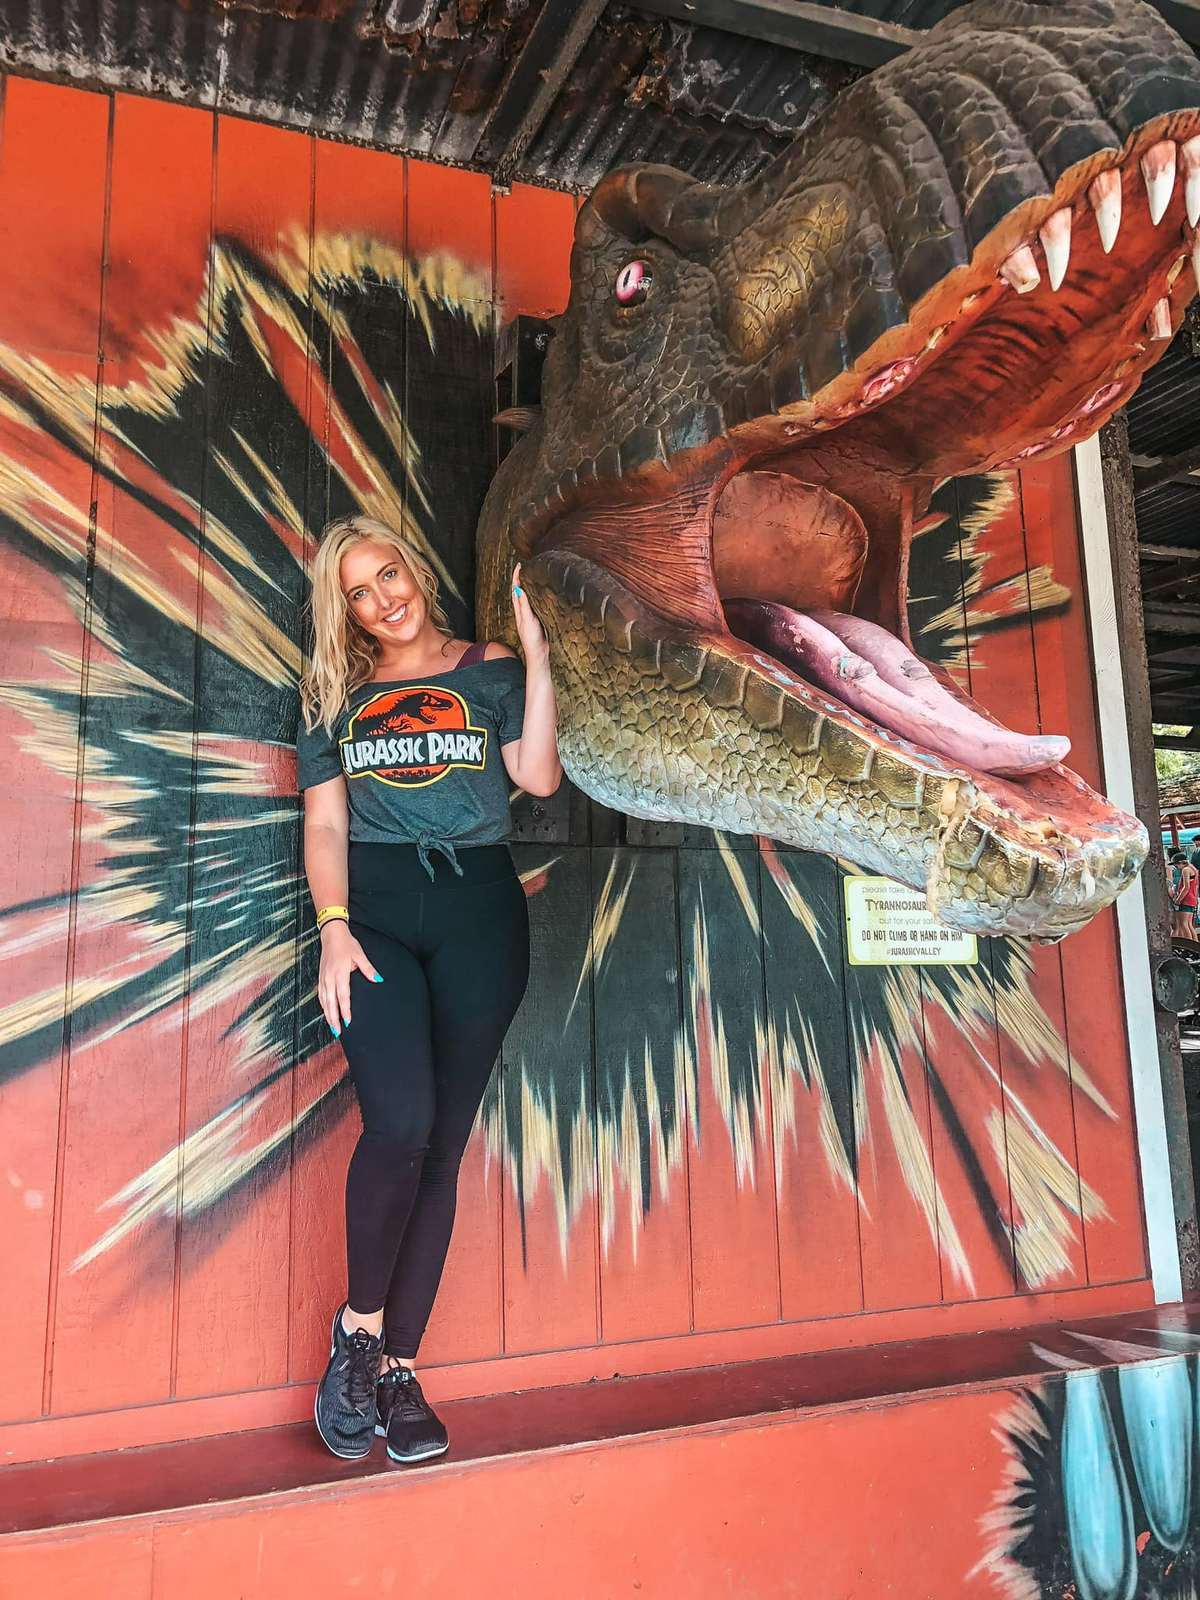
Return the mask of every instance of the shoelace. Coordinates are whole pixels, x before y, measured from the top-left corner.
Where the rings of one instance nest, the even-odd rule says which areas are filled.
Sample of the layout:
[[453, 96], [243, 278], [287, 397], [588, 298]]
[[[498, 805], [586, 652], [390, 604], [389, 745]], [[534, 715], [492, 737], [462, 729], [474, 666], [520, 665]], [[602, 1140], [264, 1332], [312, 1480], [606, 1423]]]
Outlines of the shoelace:
[[348, 1360], [347, 1393], [350, 1406], [362, 1412], [372, 1397], [377, 1379], [376, 1362], [374, 1358], [373, 1341], [365, 1329], [360, 1328], [351, 1336], [348, 1346]]
[[390, 1380], [394, 1390], [393, 1406], [402, 1415], [411, 1419], [424, 1418], [430, 1415], [430, 1409], [423, 1395], [419, 1382], [413, 1375], [407, 1378], [394, 1378]]

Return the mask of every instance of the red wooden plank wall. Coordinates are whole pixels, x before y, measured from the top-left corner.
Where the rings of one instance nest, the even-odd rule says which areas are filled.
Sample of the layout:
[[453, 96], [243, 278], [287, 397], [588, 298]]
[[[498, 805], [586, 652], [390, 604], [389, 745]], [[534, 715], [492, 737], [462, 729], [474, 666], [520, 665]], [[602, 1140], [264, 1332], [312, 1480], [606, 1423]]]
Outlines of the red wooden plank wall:
[[[10, 1452], [60, 1450], [304, 1413], [342, 1273], [341, 1183], [357, 1120], [306, 997], [313, 974], [297, 853], [291, 748], [305, 562], [326, 514], [358, 503], [413, 524], [444, 562], [456, 625], [470, 627], [471, 530], [489, 471], [492, 331], [517, 310], [548, 316], [565, 304], [573, 200], [528, 188], [493, 197], [485, 179], [187, 108], [8, 79], [0, 135], [0, 213], [18, 220], [0, 257], [0, 805], [8, 840], [0, 1027], [6, 1293], [0, 1303], [0, 1449]], [[1065, 1292], [1140, 1282], [1145, 1264], [1113, 918], [1049, 951], [985, 942], [976, 969], [872, 974], [845, 964], [839, 867], [758, 841], [668, 830], [615, 844], [598, 830], [516, 847], [534, 908], [535, 974], [463, 1167], [456, 1238], [422, 1357], [449, 1393], [948, 1328], [1048, 1317]], [[1083, 775], [1100, 781], [1069, 463], [1059, 460], [1001, 481], [944, 485], [913, 559], [937, 602], [920, 629], [998, 715], [1072, 735]], [[144, 1408], [170, 1400], [177, 1420], [147, 1423]]]

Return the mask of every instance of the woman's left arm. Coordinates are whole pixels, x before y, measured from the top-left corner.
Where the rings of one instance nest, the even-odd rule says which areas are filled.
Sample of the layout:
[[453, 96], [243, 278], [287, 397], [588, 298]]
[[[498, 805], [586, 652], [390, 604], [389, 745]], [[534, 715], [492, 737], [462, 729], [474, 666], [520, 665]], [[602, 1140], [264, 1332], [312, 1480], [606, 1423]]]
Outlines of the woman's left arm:
[[[563, 775], [556, 744], [556, 705], [549, 667], [549, 648], [544, 632], [520, 584], [520, 564], [513, 572], [512, 601], [515, 621], [525, 660], [526, 684], [523, 726], [520, 738], [501, 746], [501, 753], [508, 775], [517, 786], [534, 796], [547, 797], [556, 791]], [[489, 646], [489, 653], [507, 653], [502, 646]]]

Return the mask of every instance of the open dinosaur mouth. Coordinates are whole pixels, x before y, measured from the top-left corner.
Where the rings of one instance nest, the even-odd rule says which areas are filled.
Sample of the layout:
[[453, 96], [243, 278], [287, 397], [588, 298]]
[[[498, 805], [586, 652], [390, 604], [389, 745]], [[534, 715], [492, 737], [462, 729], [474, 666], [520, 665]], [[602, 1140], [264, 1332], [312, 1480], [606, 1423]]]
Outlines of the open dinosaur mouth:
[[[1127, 399], [1181, 316], [1200, 270], [1195, 219], [1200, 217], [1200, 117], [1179, 116], [1177, 136], [1128, 150], [1117, 166], [1082, 165], [1070, 193], [1020, 207], [855, 365], [808, 395], [789, 400], [785, 369], [763, 389], [753, 383], [723, 401], [724, 432], [693, 448], [615, 469], [622, 485], [606, 495], [604, 461], [566, 487], [556, 516], [549, 496], [539, 548], [575, 552], [625, 587], [648, 632], [679, 638], [750, 673], [760, 701], [778, 692], [877, 750], [886, 749], [922, 770], [964, 777], [994, 804], [1039, 829], [1052, 814], [1059, 824], [1115, 837], [1131, 820], [1098, 802], [1063, 765], [1071, 742], [1059, 733], [1006, 728], [969, 700], [942, 670], [918, 659], [907, 639], [907, 563], [914, 508], [942, 477], [995, 470], [1065, 448], [1090, 434]], [[1033, 397], [1015, 411], [1013, 393]]]
[[[625, 480], [630, 496], [674, 476], [675, 494], [635, 506], [580, 504], [560, 519], [547, 540], [602, 566], [656, 617], [703, 649], [769, 684], [870, 746], [930, 771], [967, 778], [990, 803], [1040, 830], [1050, 816], [1084, 835], [1118, 835], [1130, 820], [1101, 804], [1064, 765], [1071, 743], [1059, 733], [1008, 729], [967, 698], [941, 669], [921, 660], [907, 641], [907, 554], [915, 499], [927, 498], [938, 477], [995, 469], [1068, 448], [1121, 406], [1169, 336], [1200, 275], [1200, 137], [1189, 114], [1178, 143], [1163, 138], [1095, 174], [1085, 169], [1052, 211], [1028, 206], [932, 293], [858, 365], [808, 398], [788, 402], [774, 385], [774, 411], [762, 411], [755, 387], [725, 404], [726, 433], [663, 469], [654, 461]], [[1014, 409], [1013, 394], [1033, 396]]]
[[931, 903], [962, 928], [1056, 939], [1085, 923], [1126, 886], [1147, 855], [1146, 830], [1070, 770], [1059, 730], [1003, 726], [912, 649], [907, 623], [909, 544], [939, 482], [1022, 467], [1089, 439], [1133, 393], [1180, 323], [1200, 272], [1200, 86], [1194, 58], [1149, 7], [1122, 0], [1065, 0], [1026, 6], [978, 0], [933, 27], [918, 47], [855, 84], [774, 163], [746, 183], [721, 191], [667, 168], [639, 164], [606, 174], [576, 220], [571, 300], [547, 355], [543, 411], [488, 498], [484, 572], [499, 609], [514, 554], [551, 640], [565, 769], [592, 797], [637, 816], [756, 832], [924, 887]]

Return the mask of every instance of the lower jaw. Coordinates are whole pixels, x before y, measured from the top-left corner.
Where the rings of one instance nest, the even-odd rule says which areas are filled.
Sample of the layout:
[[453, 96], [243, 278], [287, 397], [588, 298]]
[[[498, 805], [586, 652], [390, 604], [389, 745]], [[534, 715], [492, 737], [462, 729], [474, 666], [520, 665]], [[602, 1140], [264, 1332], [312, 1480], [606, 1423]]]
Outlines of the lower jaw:
[[[759, 835], [842, 858], [924, 890], [946, 919], [977, 932], [1057, 939], [1081, 925], [1112, 899], [1136, 872], [1146, 853], [1146, 831], [1062, 768], [1017, 781], [974, 772], [893, 740], [882, 730], [799, 681], [783, 666], [733, 636], [675, 631], [602, 567], [561, 547], [528, 561], [523, 570], [555, 646], [551, 658], [561, 706], [560, 751], [568, 775], [596, 798], [634, 815]], [[669, 698], [649, 735], [634, 735], [646, 722], [646, 699], [657, 693]]]

